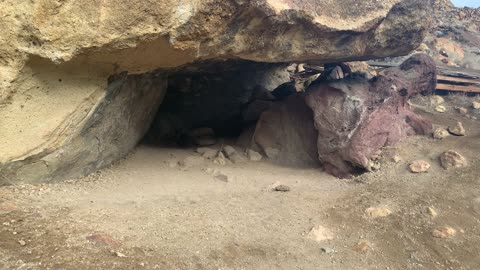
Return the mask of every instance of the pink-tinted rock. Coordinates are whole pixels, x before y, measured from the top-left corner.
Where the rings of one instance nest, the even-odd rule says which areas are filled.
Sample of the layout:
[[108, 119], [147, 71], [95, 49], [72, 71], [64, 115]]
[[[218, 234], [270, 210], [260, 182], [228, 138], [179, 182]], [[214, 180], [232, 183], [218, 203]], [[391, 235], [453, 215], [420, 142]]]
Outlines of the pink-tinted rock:
[[436, 85], [436, 69], [434, 61], [428, 55], [418, 54], [408, 59], [400, 66], [383, 70], [380, 75], [369, 80], [361, 76], [351, 76], [342, 80], [319, 82], [312, 85], [307, 90], [306, 103], [313, 111], [315, 127], [318, 132], [317, 148], [320, 161], [324, 164], [327, 171], [339, 177], [347, 177], [368, 169], [371, 163], [370, 159], [380, 148], [395, 144], [407, 136], [417, 134], [426, 135], [432, 133], [432, 123], [411, 111], [407, 102], [409, 98], [419, 93], [427, 93], [433, 91]]

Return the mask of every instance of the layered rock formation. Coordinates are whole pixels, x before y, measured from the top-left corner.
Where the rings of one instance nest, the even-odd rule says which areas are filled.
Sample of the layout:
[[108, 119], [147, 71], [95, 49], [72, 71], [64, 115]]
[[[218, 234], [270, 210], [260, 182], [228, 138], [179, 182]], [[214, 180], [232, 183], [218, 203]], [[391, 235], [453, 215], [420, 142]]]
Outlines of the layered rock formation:
[[227, 0], [192, 1], [180, 0], [144, 1], [42, 0], [38, 1], [18, 0], [6, 0], [0, 2], [0, 128], [0, 184], [10, 183], [48, 181], [80, 176], [102, 167], [125, 155], [145, 133], [166, 89], [166, 76], [158, 72], [136, 76], [109, 78], [122, 72], [139, 73], [177, 68], [192, 62], [213, 59], [242, 59], [264, 62], [314, 61], [320, 63], [367, 59], [406, 54], [419, 45], [429, 27], [431, 10], [430, 1], [406, 0], [365, 1], [347, 0], [336, 1], [304, 0], [253, 0], [249, 1]]

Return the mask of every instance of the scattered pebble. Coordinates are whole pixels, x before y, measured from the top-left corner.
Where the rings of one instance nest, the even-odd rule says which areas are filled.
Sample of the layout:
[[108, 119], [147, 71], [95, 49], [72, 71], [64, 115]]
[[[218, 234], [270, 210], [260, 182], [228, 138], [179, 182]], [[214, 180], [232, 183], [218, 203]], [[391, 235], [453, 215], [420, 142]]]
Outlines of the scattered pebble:
[[220, 174], [215, 175], [215, 178], [220, 181], [225, 182], [230, 182], [230, 177], [224, 174], [218, 173]]
[[215, 164], [222, 165], [222, 166], [226, 165], [226, 159], [223, 153], [221, 152], [220, 151], [214, 161]]
[[113, 251], [113, 255], [117, 256], [118, 257], [123, 258], [128, 257], [126, 255], [122, 253], [117, 251]]
[[263, 157], [262, 156], [261, 154], [253, 150], [249, 149], [248, 151], [247, 149], [247, 157], [252, 161], [261, 161]]
[[464, 115], [468, 114], [468, 109], [463, 107], [458, 107], [457, 109], [460, 114]]
[[322, 242], [328, 240], [333, 240], [334, 238], [334, 236], [332, 232], [326, 228], [320, 225], [317, 225], [311, 229], [307, 236], [308, 238], [313, 240], [317, 242]]
[[426, 173], [429, 169], [431, 166], [427, 161], [423, 160], [415, 160], [417, 161], [413, 161], [409, 166], [411, 172], [414, 173]]
[[360, 242], [354, 246], [353, 250], [359, 253], [363, 253], [363, 254], [367, 253], [370, 249], [370, 243], [366, 241], [362, 241]]
[[26, 246], [26, 242], [23, 240], [19, 240], [18, 243], [22, 246]]
[[461, 122], [457, 122], [456, 126], [452, 127], [449, 127], [448, 130], [450, 133], [456, 136], [465, 136], [466, 134], [466, 132], [464, 128], [462, 123]]
[[228, 145], [223, 148], [223, 153], [225, 153], [226, 157], [230, 158], [231, 157], [237, 154], [236, 149], [231, 146]]
[[392, 157], [392, 161], [395, 163], [398, 163], [402, 161], [402, 160], [401, 156], [397, 155], [395, 155]]
[[366, 208], [365, 212], [369, 217], [374, 218], [386, 217], [392, 214], [392, 211], [389, 209], [385, 207], [371, 207], [367, 209]]
[[214, 159], [217, 156], [218, 152], [218, 151], [214, 149], [210, 149], [206, 151], [202, 154], [202, 157], [210, 160]]
[[323, 247], [322, 246], [321, 251], [326, 254], [331, 254], [337, 252], [332, 248], [327, 247]]
[[203, 157], [195, 156], [190, 156], [179, 162], [179, 165], [185, 168], [188, 168], [202, 165], [204, 162], [205, 161]]
[[274, 190], [274, 191], [281, 192], [288, 192], [290, 191], [290, 187], [286, 185], [279, 185], [275, 187]]
[[434, 139], [441, 140], [449, 136], [450, 136], [450, 134], [448, 130], [444, 128], [437, 128], [436, 130], [435, 128], [433, 135]]
[[450, 238], [456, 235], [456, 230], [450, 227], [441, 227], [432, 231], [432, 236], [437, 238], [441, 238], [445, 239], [446, 238]]
[[477, 110], [480, 110], [480, 102], [472, 102], [472, 107]]
[[459, 168], [465, 167], [467, 166], [467, 162], [466, 158], [461, 155], [461, 154], [455, 151], [451, 150], [445, 152], [440, 156], [440, 160], [441, 164], [444, 169]]
[[88, 241], [93, 243], [98, 246], [101, 246], [113, 248], [117, 248], [121, 246], [121, 243], [113, 238], [112, 236], [106, 234], [102, 234], [98, 233], [97, 234], [93, 234], [86, 237], [86, 238]]
[[440, 113], [445, 113], [447, 109], [446, 108], [445, 106], [441, 105], [440, 105], [436, 107], [435, 110], [436, 111]]
[[427, 214], [431, 216], [433, 218], [437, 217], [438, 215], [437, 211], [432, 207], [428, 207], [427, 210]]

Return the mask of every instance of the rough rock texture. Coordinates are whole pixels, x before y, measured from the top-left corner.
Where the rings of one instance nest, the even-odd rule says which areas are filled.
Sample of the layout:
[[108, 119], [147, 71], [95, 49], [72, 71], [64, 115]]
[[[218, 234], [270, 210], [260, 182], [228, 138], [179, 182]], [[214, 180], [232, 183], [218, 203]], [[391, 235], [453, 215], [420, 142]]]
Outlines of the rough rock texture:
[[359, 170], [370, 170], [371, 164], [371, 157], [382, 147], [394, 144], [409, 135], [420, 134], [432, 134], [432, 124], [426, 120], [410, 111], [407, 100], [414, 95], [423, 92], [430, 92], [434, 90], [436, 85], [436, 69], [434, 61], [426, 55], [419, 54], [412, 57], [406, 61], [399, 67], [386, 69], [378, 76], [370, 80], [360, 77], [351, 76], [345, 79], [329, 82], [323, 82], [311, 85], [307, 91], [306, 103], [313, 110], [315, 126], [318, 132], [318, 139], [317, 143], [319, 158], [329, 172], [340, 177], [347, 177], [355, 173]]
[[112, 78], [105, 92], [96, 93], [89, 99], [84, 100], [58, 127], [51, 136], [54, 140], [48, 141], [40, 147], [20, 156], [0, 167], [0, 184], [14, 183], [18, 181], [32, 183], [42, 181], [60, 180], [69, 177], [79, 177], [110, 164], [130, 151], [147, 130], [161, 102], [166, 91], [167, 81], [165, 77], [159, 74], [131, 75], [122, 74]]
[[319, 166], [316, 143], [317, 133], [314, 127], [312, 111], [306, 106], [304, 96], [299, 94], [291, 96], [285, 101], [277, 103], [269, 110], [262, 114], [257, 124], [254, 136], [254, 141], [263, 151], [267, 157], [279, 164], [285, 165], [304, 166]]
[[[150, 93], [145, 89], [137, 89], [149, 100], [107, 100], [108, 93], [107, 84], [109, 76], [126, 71], [133, 73], [147, 72], [160, 68], [174, 68], [196, 61], [215, 59], [241, 59], [266, 62], [314, 61], [321, 63], [366, 59], [406, 54], [418, 46], [429, 28], [431, 9], [430, 1], [406, 0], [364, 1], [338, 0], [253, 0], [249, 1], [227, 0], [189, 1], [183, 0], [141, 1], [41, 0], [37, 1], [19, 0], [0, 0], [0, 105], [0, 167], [2, 179], [0, 183], [22, 181], [43, 181], [85, 174], [122, 156], [140, 139], [148, 119], [139, 124], [134, 123], [140, 113], [150, 116], [161, 100], [161, 92]], [[85, 128], [85, 123], [103, 120], [101, 126], [108, 126], [111, 134], [136, 134], [132, 137], [124, 135], [112, 136], [107, 133], [96, 134]], [[98, 140], [108, 153], [100, 155], [91, 148]], [[63, 158], [60, 153], [63, 149], [71, 158]], [[105, 111], [98, 111], [99, 104], [103, 104]], [[121, 93], [126, 97], [139, 93]], [[103, 116], [108, 111], [112, 117]], [[122, 115], [123, 121], [116, 117]]]
[[455, 151], [451, 150], [444, 152], [440, 157], [440, 161], [443, 168], [446, 169], [466, 167], [467, 165], [467, 161], [465, 157], [464, 157], [459, 153]]

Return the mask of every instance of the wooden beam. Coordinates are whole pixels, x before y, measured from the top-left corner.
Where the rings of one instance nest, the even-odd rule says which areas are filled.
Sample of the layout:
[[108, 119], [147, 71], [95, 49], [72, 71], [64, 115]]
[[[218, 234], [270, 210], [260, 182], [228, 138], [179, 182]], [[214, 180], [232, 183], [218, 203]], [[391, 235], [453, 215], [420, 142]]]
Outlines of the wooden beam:
[[438, 80], [447, 81], [457, 82], [475, 84], [479, 84], [480, 86], [480, 80], [478, 79], [461, 78], [457, 77], [440, 75], [437, 75], [437, 78]]
[[451, 85], [448, 84], [438, 83], [437, 86], [437, 90], [446, 90], [450, 91], [467, 92], [471, 92], [480, 93], [480, 87], [472, 86]]

